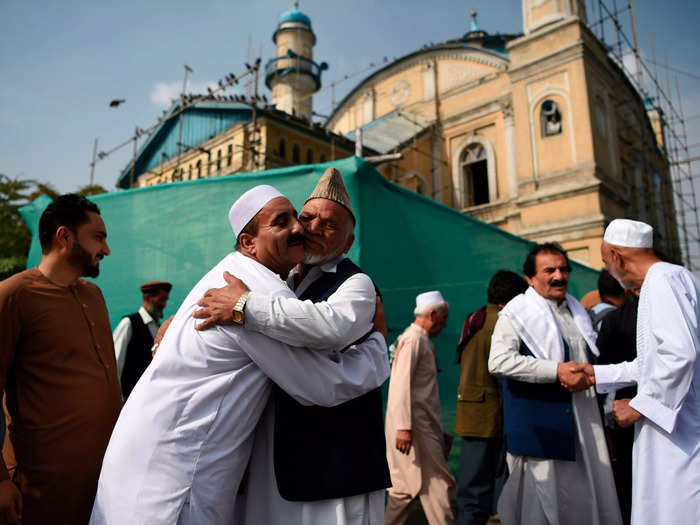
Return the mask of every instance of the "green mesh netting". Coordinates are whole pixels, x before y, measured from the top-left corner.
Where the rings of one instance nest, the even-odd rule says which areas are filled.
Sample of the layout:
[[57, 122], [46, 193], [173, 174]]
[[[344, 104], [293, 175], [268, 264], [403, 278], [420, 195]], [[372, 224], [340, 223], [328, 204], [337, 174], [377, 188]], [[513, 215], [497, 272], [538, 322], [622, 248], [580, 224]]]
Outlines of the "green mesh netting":
[[[411, 321], [416, 294], [438, 288], [451, 305], [447, 327], [434, 341], [442, 370], [439, 383], [445, 429], [450, 432], [454, 427], [459, 366], [453, 365], [454, 352], [465, 316], [486, 302], [486, 289], [491, 276], [500, 268], [521, 272], [522, 263], [532, 243], [462, 214], [387, 181], [369, 163], [355, 157], [333, 162], [169, 184], [89, 197], [99, 205], [107, 230], [111, 255], [102, 260], [100, 277], [94, 280], [100, 287], [106, 300], [112, 326], [123, 316], [137, 310], [142, 301], [139, 285], [149, 280], [165, 280], [174, 284], [165, 316], [174, 313], [193, 285], [226, 254], [233, 250], [234, 238], [227, 219], [229, 207], [245, 191], [258, 184], [270, 184], [277, 187], [299, 210], [327, 167], [332, 164], [343, 174], [357, 219], [356, 240], [348, 255], [373, 278], [382, 292], [390, 332], [387, 338], [390, 344]], [[34, 236], [29, 254], [28, 268], [39, 264], [41, 254], [36, 233], [40, 215], [50, 200], [43, 198], [22, 209], [22, 214]], [[597, 271], [574, 262], [570, 291], [577, 298], [597, 286]], [[454, 446], [449, 465], [456, 471], [459, 446]]]

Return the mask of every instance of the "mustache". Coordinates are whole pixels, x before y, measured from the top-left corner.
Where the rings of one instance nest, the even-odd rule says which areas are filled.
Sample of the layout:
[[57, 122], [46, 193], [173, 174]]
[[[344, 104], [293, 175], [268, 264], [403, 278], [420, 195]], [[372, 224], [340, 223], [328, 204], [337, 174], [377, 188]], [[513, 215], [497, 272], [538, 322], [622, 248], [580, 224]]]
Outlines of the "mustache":
[[554, 287], [564, 286], [568, 284], [568, 282], [569, 281], [561, 279], [563, 280], [558, 280], [552, 281], [551, 286]]
[[288, 237], [288, 241], [287, 242], [288, 246], [295, 244], [297, 244], [304, 243], [305, 237], [301, 234], [293, 234]]

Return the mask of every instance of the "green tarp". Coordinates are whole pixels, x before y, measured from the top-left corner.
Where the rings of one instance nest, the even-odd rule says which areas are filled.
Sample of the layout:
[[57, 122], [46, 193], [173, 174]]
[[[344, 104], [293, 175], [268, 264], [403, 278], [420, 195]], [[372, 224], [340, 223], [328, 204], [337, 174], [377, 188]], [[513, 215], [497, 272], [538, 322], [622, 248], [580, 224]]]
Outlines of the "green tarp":
[[[369, 163], [355, 157], [335, 162], [183, 182], [106, 194], [91, 197], [99, 206], [108, 231], [108, 241], [112, 254], [102, 261], [100, 277], [95, 280], [104, 293], [113, 327], [125, 315], [135, 311], [142, 302], [139, 284], [151, 280], [165, 280], [174, 284], [165, 316], [174, 312], [194, 284], [225, 255], [233, 250], [235, 240], [227, 219], [228, 210], [237, 197], [255, 185], [270, 184], [277, 187], [299, 210], [327, 167], [331, 164], [343, 173], [357, 218], [356, 240], [348, 255], [372, 277], [382, 292], [390, 332], [388, 338], [390, 344], [412, 320], [415, 297], [420, 292], [439, 289], [450, 304], [448, 325], [434, 342], [442, 370], [439, 383], [445, 429], [450, 432], [454, 426], [459, 367], [453, 365], [455, 350], [465, 315], [486, 303], [486, 288], [491, 275], [501, 268], [521, 272], [523, 261], [532, 243], [479, 221], [387, 181]], [[27, 267], [37, 266], [41, 256], [36, 233], [40, 214], [50, 200], [38, 200], [21, 210], [34, 237]], [[573, 262], [570, 292], [577, 297], [596, 287], [597, 271]], [[456, 469], [457, 445], [451, 456], [451, 466]]]

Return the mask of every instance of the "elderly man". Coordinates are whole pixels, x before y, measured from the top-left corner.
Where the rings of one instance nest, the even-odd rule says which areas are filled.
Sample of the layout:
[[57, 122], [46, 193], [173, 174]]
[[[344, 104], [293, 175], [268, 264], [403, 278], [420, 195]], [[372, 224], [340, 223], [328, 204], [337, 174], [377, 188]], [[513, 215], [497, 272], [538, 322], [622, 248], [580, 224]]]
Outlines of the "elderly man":
[[80, 279], [81, 276], [96, 277], [99, 273], [99, 262], [110, 253], [106, 240], [107, 233], [97, 205], [75, 194], [66, 194], [49, 204], [39, 220], [39, 238], [43, 256], [38, 267], [17, 274], [0, 283], [0, 389], [5, 391], [7, 408], [12, 422], [9, 426], [9, 437], [15, 453], [16, 465], [11, 481], [5, 459], [0, 465], [0, 523], [20, 523], [30, 525], [86, 523], [89, 518], [103, 456], [122, 404], [107, 309], [100, 289], [93, 283]]
[[141, 285], [140, 289], [143, 295], [143, 303], [137, 312], [124, 317], [114, 330], [113, 335], [118, 375], [120, 379], [123, 398], [127, 399], [134, 386], [152, 360], [151, 350], [167, 303], [172, 286], [170, 283], [161, 281], [151, 281]]
[[[286, 525], [319, 524], [383, 524], [384, 508], [384, 490], [390, 483], [383, 430], [381, 394], [379, 388], [336, 407], [304, 406], [277, 388], [257, 431], [245, 498], [244, 522], [251, 525], [262, 523]], [[344, 256], [353, 244], [355, 219], [351, 203], [340, 172], [334, 168], [329, 168], [303, 206], [299, 219], [304, 227], [306, 255], [303, 263], [291, 271], [287, 282], [301, 300], [270, 296], [254, 290], [248, 294], [245, 309], [245, 329], [263, 333], [288, 343], [315, 348], [329, 346], [340, 350], [364, 335], [362, 327], [372, 320], [376, 300], [376, 291], [371, 279]], [[205, 308], [195, 313], [195, 317], [211, 317], [198, 328], [205, 329], [216, 323], [232, 323], [231, 309], [249, 289], [238, 279], [226, 277], [229, 284], [226, 288], [209, 291], [200, 303]]]
[[599, 355], [595, 343], [596, 336], [587, 313], [573, 297], [567, 294], [570, 268], [566, 254], [558, 244], [546, 243], [535, 246], [527, 256], [523, 269], [530, 288], [510, 301], [500, 313], [494, 329], [488, 367], [492, 374], [505, 378], [503, 390], [504, 423], [510, 473], [497, 506], [503, 525], [528, 524], [607, 525], [621, 523], [614, 483], [595, 394], [589, 377], [582, 372], [590, 354]]
[[386, 511], [386, 524], [399, 524], [405, 522], [413, 499], [419, 496], [428, 521], [431, 525], [453, 523], [454, 517], [450, 505], [448, 492], [456, 483], [446, 464], [447, 441], [441, 424], [441, 412], [437, 378], [438, 366], [434, 347], [430, 339], [437, 336], [446, 325], [449, 308], [439, 291], [429, 291], [416, 296], [415, 320], [399, 337], [393, 363], [387, 404], [386, 439], [390, 445], [387, 451], [392, 483], [389, 493]]
[[609, 271], [627, 289], [641, 288], [637, 322], [637, 357], [634, 361], [613, 365], [594, 365], [597, 388], [601, 393], [637, 383], [638, 389], [635, 398], [615, 401], [613, 413], [622, 427], [634, 424], [632, 519], [634, 525], [698, 523], [700, 518], [700, 397], [697, 392], [700, 381], [700, 287], [696, 278], [683, 267], [659, 261], [653, 251], [653, 229], [645, 223], [617, 218], [607, 227], [601, 249], [602, 257]]
[[[232, 206], [229, 217], [237, 242], [237, 250], [223, 259], [191, 291], [176, 314], [154, 360], [132, 392], [116, 426], [105, 457], [91, 522], [95, 524], [233, 524], [236, 495], [253, 447], [253, 433], [273, 388], [273, 382], [303, 404], [334, 405], [376, 388], [386, 379], [388, 368], [385, 343], [381, 334], [373, 333], [358, 347], [352, 347], [343, 353], [298, 349], [236, 325], [199, 332], [192, 317], [198, 299], [212, 286], [222, 285], [225, 270], [245, 280], [251, 290], [273, 297], [294, 297], [282, 278], [304, 257], [302, 229], [290, 202], [271, 186], [257, 186], [240, 197]], [[239, 324], [244, 321], [243, 304], [234, 307], [234, 320]], [[365, 334], [372, 331], [371, 319], [365, 319], [357, 329]]]

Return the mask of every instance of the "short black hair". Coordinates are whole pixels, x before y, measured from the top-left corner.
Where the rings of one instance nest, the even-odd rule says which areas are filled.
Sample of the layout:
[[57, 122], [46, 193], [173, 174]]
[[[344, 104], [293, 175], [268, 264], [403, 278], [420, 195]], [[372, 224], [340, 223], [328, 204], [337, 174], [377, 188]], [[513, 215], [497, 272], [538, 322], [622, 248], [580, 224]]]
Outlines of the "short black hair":
[[598, 283], [598, 290], [601, 298], [605, 297], [618, 298], [622, 296], [625, 292], [623, 288], [615, 278], [604, 268], [599, 274]]
[[523, 277], [516, 273], [511, 271], [500, 269], [492, 277], [489, 283], [487, 294], [487, 301], [491, 304], [503, 304], [508, 303], [515, 296], [525, 292], [528, 288], [528, 284]]
[[536, 273], [536, 258], [539, 253], [551, 253], [563, 255], [570, 272], [570, 263], [566, 251], [561, 246], [561, 245], [555, 242], [547, 242], [545, 243], [535, 245], [527, 256], [523, 265], [523, 272], [528, 278], [532, 278]]
[[54, 235], [60, 226], [65, 226], [75, 233], [80, 226], [89, 222], [88, 212], [100, 214], [99, 207], [93, 202], [82, 196], [72, 193], [61, 195], [48, 205], [40, 217], [39, 226], [39, 238], [42, 251], [45, 254], [50, 251]]

